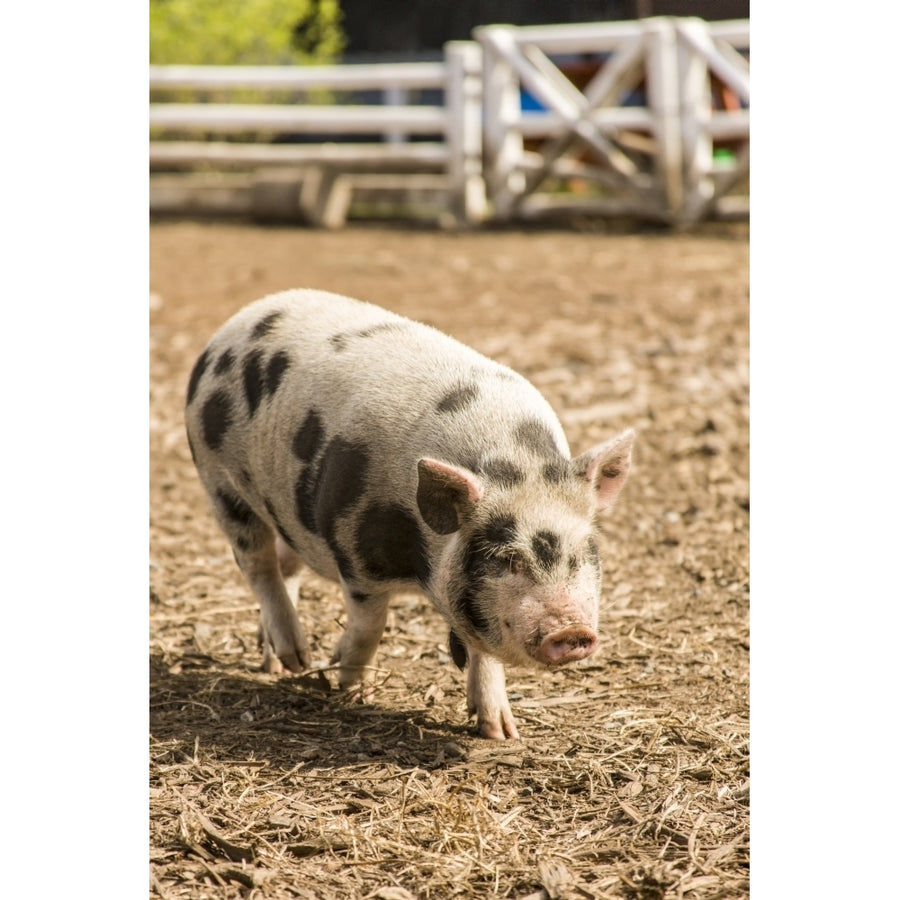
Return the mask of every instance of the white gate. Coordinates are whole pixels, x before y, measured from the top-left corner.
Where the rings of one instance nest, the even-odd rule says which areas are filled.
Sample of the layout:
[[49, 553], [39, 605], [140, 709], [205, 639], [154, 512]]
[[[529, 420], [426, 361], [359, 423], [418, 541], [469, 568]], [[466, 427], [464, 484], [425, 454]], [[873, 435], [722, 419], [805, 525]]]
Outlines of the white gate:
[[[674, 223], [696, 221], [711, 214], [740, 209], [746, 198], [734, 202], [733, 190], [743, 187], [749, 173], [749, 63], [739, 51], [749, 49], [749, 23], [745, 21], [709, 23], [700, 19], [658, 17], [632, 22], [520, 27], [496, 25], [477, 28], [474, 35], [483, 47], [485, 183], [494, 218], [502, 220], [533, 216], [557, 208], [582, 208], [602, 214], [627, 214]], [[534, 112], [523, 109], [522, 96], [532, 96], [544, 109]], [[567, 73], [579, 68], [589, 73], [580, 89]]]

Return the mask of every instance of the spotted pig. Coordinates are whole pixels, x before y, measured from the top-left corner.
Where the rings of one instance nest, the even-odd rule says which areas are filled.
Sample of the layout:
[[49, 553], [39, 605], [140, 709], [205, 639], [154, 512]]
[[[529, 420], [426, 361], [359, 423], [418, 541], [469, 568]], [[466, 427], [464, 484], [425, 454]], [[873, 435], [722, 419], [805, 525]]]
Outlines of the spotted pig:
[[290, 290], [266, 297], [240, 310], [214, 335], [193, 368], [187, 390], [186, 421], [191, 453], [217, 519], [260, 606], [260, 634], [266, 670], [300, 672], [311, 665], [310, 647], [286, 585], [302, 564], [341, 584], [348, 623], [333, 655], [343, 689], [361, 683], [385, 627], [389, 596], [398, 591], [423, 591], [450, 625], [449, 646], [456, 665], [468, 666], [467, 701], [482, 736], [498, 739], [519, 737], [505, 688], [504, 664], [550, 667], [586, 658], [596, 650], [601, 569], [594, 520], [617, 496], [629, 470], [634, 433], [630, 429], [572, 459], [563, 430], [548, 403], [526, 379], [432, 328], [366, 303], [318, 290]]

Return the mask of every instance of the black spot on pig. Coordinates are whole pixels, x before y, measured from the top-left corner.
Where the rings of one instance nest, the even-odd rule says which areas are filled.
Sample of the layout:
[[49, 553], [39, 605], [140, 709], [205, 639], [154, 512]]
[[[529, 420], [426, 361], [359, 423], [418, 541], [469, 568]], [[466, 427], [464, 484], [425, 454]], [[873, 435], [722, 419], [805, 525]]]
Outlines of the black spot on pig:
[[255, 350], [245, 358], [243, 366], [243, 383], [245, 395], [251, 417], [255, 414], [263, 394], [264, 387], [262, 369], [262, 351]]
[[448, 644], [452, 659], [455, 664], [460, 670], [464, 669], [467, 663], [467, 650], [464, 643], [452, 629], [449, 634]]
[[560, 484], [566, 481], [571, 475], [571, 468], [568, 461], [561, 456], [559, 459], [548, 462], [543, 466], [542, 473], [545, 481], [552, 484]]
[[546, 424], [535, 418], [528, 418], [521, 421], [514, 430], [514, 436], [516, 441], [539, 456], [546, 457], [553, 461], [562, 457], [553, 434]]
[[290, 363], [290, 358], [286, 351], [281, 350], [275, 353], [270, 359], [266, 367], [265, 384], [265, 390], [268, 395], [274, 394], [278, 387]]
[[298, 520], [305, 529], [315, 534], [319, 533], [315, 516], [315, 489], [318, 472], [312, 463], [324, 442], [325, 433], [321, 418], [317, 410], [312, 409], [307, 414], [302, 424], [295, 434], [292, 444], [293, 453], [298, 459], [307, 464], [295, 486], [295, 507]]
[[386, 321], [377, 323], [360, 330], [340, 332], [331, 336], [329, 340], [336, 352], [343, 352], [346, 348], [351, 340], [368, 338], [383, 332], [394, 332], [404, 330], [406, 326], [405, 323], [399, 322]]
[[487, 521], [478, 536], [494, 549], [501, 549], [513, 543], [516, 537], [516, 521], [512, 515], [499, 515]]
[[315, 485], [316, 473], [313, 465], [308, 465], [302, 474], [295, 487], [295, 510], [298, 521], [308, 531], [314, 534], [319, 534], [318, 528], [315, 516]]
[[283, 316], [283, 311], [275, 311], [263, 317], [253, 328], [250, 336], [252, 340], [258, 340], [270, 333], [278, 319]]
[[540, 530], [532, 537], [531, 547], [539, 566], [546, 571], [551, 571], [561, 562], [561, 542], [558, 534], [545, 530]]
[[485, 632], [489, 631], [489, 624], [476, 600], [481, 584], [469, 584], [457, 597], [454, 604], [458, 613], [470, 623], [476, 631]]
[[205, 443], [213, 450], [218, 450], [221, 446], [225, 436], [233, 420], [232, 403], [226, 391], [220, 390], [213, 393], [204, 403], [201, 413], [201, 422]]
[[507, 553], [516, 536], [516, 522], [512, 516], [501, 514], [489, 520], [482, 526], [474, 530], [462, 555], [462, 569], [463, 573], [462, 588], [455, 600], [456, 609], [479, 631], [488, 631], [489, 625], [475, 598], [483, 591], [486, 580], [502, 576], [508, 569], [509, 565]]
[[278, 520], [273, 520], [279, 535], [285, 544], [295, 553], [299, 555], [299, 552], [296, 546], [284, 529]]
[[346, 349], [346, 347], [349, 336], [347, 332], [343, 332], [332, 335], [329, 339], [335, 352], [341, 352]]
[[258, 551], [264, 544], [269, 532], [268, 528], [245, 501], [237, 495], [221, 489], [216, 492], [217, 505], [232, 527], [225, 529], [233, 541], [234, 545], [243, 552], [251, 552]]
[[390, 322], [386, 322], [378, 323], [356, 332], [355, 337], [362, 338], [367, 338], [383, 332], [395, 332], [404, 330], [407, 327], [405, 323], [388, 321]]
[[290, 361], [288, 354], [284, 351], [279, 351], [270, 358], [267, 364], [263, 368], [263, 353], [259, 350], [253, 350], [244, 360], [242, 378], [250, 416], [254, 415], [257, 410], [262, 399], [272, 394], [278, 387]]
[[347, 441], [340, 437], [334, 437], [327, 446], [320, 462], [315, 490], [316, 496], [316, 520], [325, 536], [333, 529], [336, 519], [348, 511], [364, 490], [369, 462], [369, 455], [365, 447]]
[[365, 447], [347, 441], [337, 436], [329, 442], [325, 449], [313, 475], [311, 465], [307, 468], [297, 487], [297, 507], [301, 523], [309, 530], [322, 535], [328, 545], [345, 580], [352, 580], [353, 568], [346, 552], [339, 544], [337, 536], [337, 520], [351, 509], [364, 491], [369, 463], [369, 454]]
[[272, 503], [267, 497], [264, 500], [265, 507], [279, 535], [286, 545], [292, 549], [296, 554], [297, 549], [281, 523]]
[[442, 414], [456, 412], [470, 405], [477, 399], [479, 392], [478, 388], [474, 383], [457, 387], [450, 391], [441, 398], [436, 406], [437, 412]]
[[510, 487], [524, 482], [526, 477], [525, 472], [509, 460], [501, 459], [489, 459], [479, 465], [477, 471], [502, 487]]
[[457, 458], [449, 460], [455, 464], [469, 470], [474, 473], [479, 471], [480, 463], [478, 459], [472, 456], [461, 456]]
[[210, 349], [206, 348], [197, 360], [190, 375], [187, 392], [186, 403], [189, 406], [193, 399], [200, 381], [208, 365], [210, 358]]
[[373, 504], [366, 509], [360, 518], [357, 529], [357, 552], [368, 575], [381, 579], [414, 579], [424, 587], [430, 579], [431, 568], [422, 531], [416, 519], [408, 510], [397, 504]]
[[314, 458], [322, 443], [324, 436], [324, 429], [320, 416], [314, 408], [307, 415], [294, 437], [292, 448], [295, 456], [302, 461], [309, 462]]
[[235, 359], [233, 351], [229, 348], [224, 351], [217, 360], [214, 371], [215, 375], [221, 375], [226, 373], [231, 370]]
[[352, 582], [355, 577], [355, 571], [350, 559], [336, 543], [332, 542], [329, 546], [340, 574], [343, 579], [346, 583]]
[[245, 527], [259, 524], [259, 519], [248, 504], [238, 496], [224, 490], [218, 490], [216, 496], [222, 510], [229, 520], [240, 526]]

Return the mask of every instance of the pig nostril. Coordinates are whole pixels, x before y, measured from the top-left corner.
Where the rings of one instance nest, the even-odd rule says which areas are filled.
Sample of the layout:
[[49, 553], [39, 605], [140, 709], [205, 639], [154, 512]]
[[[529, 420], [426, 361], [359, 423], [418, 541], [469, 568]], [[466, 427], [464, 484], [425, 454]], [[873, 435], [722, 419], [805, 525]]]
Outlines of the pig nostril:
[[594, 642], [589, 636], [582, 636], [575, 638], [561, 639], [552, 643], [553, 647], [563, 651], [568, 648], [577, 649], [592, 646]]

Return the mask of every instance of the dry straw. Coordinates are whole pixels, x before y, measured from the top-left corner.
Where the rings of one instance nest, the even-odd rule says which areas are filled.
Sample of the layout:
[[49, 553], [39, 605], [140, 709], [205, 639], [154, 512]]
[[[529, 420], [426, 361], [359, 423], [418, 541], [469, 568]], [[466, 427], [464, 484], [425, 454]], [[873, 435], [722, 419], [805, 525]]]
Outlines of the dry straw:
[[[747, 897], [749, 874], [747, 383], [746, 248], [742, 235], [606, 236], [571, 234], [454, 236], [366, 231], [304, 234], [304, 281], [354, 294], [354, 258], [374, 300], [433, 322], [526, 372], [562, 412], [575, 448], [631, 425], [640, 431], [633, 477], [604, 531], [606, 565], [602, 644], [594, 661], [553, 673], [509, 672], [509, 691], [523, 741], [490, 743], [473, 735], [464, 710], [464, 678], [450, 662], [444, 625], [421, 597], [396, 598], [378, 660], [375, 704], [355, 705], [331, 689], [331, 671], [284, 679], [260, 673], [254, 609], [225, 543], [211, 520], [191, 465], [181, 422], [183, 384], [205, 337], [241, 300], [300, 280], [285, 260], [296, 260], [296, 233], [237, 227], [155, 225], [152, 233], [151, 284], [161, 299], [151, 318], [150, 890], [161, 898], [379, 898], [383, 900], [502, 897], [520, 900], [708, 900]], [[303, 584], [298, 608], [312, 635], [314, 659], [324, 663], [343, 626], [341, 602], [336, 587], [310, 576]], [[447, 297], [447, 284], [460, 286], [458, 260], [466, 260], [466, 302]], [[578, 414], [601, 401], [611, 403], [606, 422]], [[247, 297], [242, 272], [261, 271]], [[404, 265], [377, 268], [391, 254]], [[189, 286], [195, 299], [175, 300]]]

